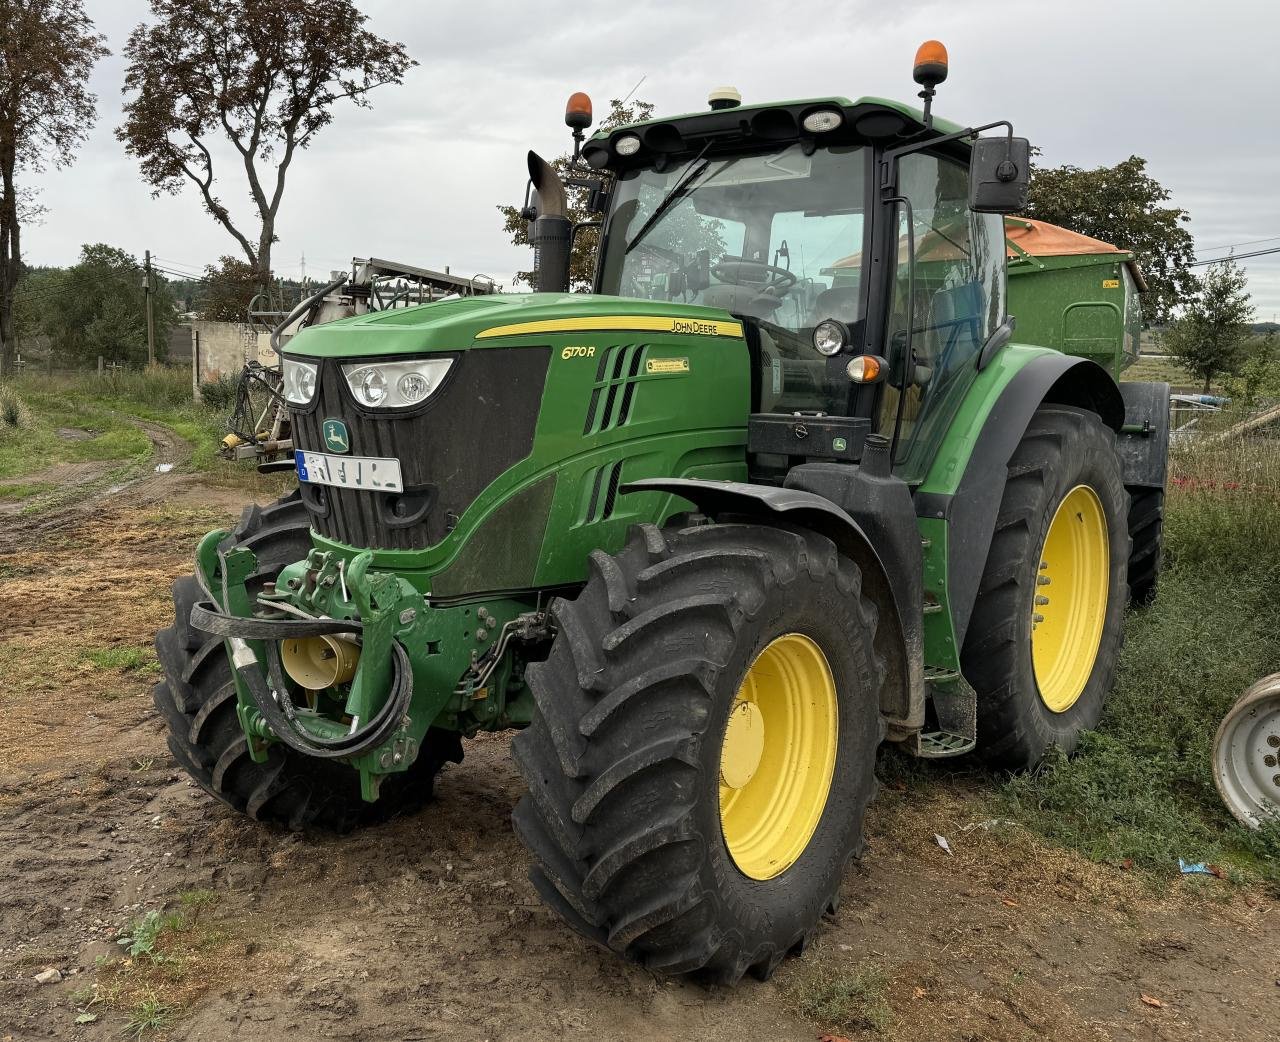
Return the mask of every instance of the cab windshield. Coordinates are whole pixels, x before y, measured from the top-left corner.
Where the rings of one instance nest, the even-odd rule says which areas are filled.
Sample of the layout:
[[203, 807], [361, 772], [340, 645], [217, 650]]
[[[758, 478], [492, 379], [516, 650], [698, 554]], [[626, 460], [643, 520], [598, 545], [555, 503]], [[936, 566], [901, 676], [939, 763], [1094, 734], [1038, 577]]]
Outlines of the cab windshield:
[[861, 320], [867, 154], [861, 146], [819, 149], [808, 155], [796, 144], [767, 153], [727, 158], [696, 158], [661, 171], [644, 169], [623, 174], [616, 187], [601, 272], [600, 292], [628, 297], [682, 302], [722, 308], [738, 316], [753, 319], [785, 345], [784, 354], [820, 357], [808, 341], [815, 324], [832, 317], [851, 325]]

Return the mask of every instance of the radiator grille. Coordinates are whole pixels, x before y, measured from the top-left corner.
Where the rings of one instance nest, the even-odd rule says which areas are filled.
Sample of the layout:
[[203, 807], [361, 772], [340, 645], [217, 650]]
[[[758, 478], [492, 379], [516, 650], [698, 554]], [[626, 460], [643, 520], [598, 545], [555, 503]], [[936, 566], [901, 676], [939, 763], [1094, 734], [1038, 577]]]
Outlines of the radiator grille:
[[326, 418], [342, 418], [348, 429], [351, 455], [399, 458], [405, 487], [404, 493], [358, 491], [302, 482], [303, 499], [311, 515], [314, 529], [322, 535], [351, 546], [380, 549], [420, 549], [436, 544], [447, 535], [463, 512], [498, 475], [530, 454], [550, 355], [550, 348], [477, 348], [459, 355], [445, 385], [420, 409], [401, 414], [360, 411], [351, 396], [336, 360], [321, 360], [317, 400], [311, 408], [291, 414], [296, 447], [325, 453], [321, 427]]

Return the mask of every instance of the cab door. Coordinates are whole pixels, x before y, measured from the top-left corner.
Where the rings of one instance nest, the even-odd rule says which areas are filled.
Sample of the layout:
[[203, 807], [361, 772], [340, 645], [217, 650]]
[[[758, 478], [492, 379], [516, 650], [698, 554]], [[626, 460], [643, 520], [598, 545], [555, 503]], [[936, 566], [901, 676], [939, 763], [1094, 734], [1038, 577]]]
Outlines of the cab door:
[[[921, 151], [898, 159], [898, 192], [911, 206], [897, 205], [897, 238], [884, 351], [897, 375], [883, 396], [876, 424], [881, 433], [896, 437], [895, 472], [908, 482], [922, 479], [949, 425], [977, 374], [977, 357], [989, 337], [1006, 319], [1006, 261], [1003, 219], [1000, 215], [975, 213], [968, 208], [968, 165], [957, 158]], [[909, 338], [911, 358], [904, 358]]]

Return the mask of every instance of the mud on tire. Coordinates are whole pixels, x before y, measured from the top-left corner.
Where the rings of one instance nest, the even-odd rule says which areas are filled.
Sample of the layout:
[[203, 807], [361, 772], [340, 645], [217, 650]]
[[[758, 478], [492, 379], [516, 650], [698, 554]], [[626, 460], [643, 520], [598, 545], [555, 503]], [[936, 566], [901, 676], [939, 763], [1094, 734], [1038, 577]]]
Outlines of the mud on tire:
[[[536, 860], [530, 876], [542, 897], [578, 932], [651, 969], [671, 973], [702, 970], [723, 982], [734, 982], [748, 970], [763, 978], [787, 955], [811, 941], [822, 913], [835, 910], [843, 868], [863, 848], [862, 815], [875, 790], [874, 757], [883, 732], [877, 701], [884, 671], [874, 655], [875, 607], [861, 595], [859, 570], [826, 538], [805, 530], [745, 524], [715, 524], [682, 529], [635, 526], [619, 555], [591, 554], [589, 581], [576, 601], [558, 600], [551, 607], [560, 630], [548, 659], [528, 671], [537, 706], [532, 725], [513, 739], [515, 760], [530, 789], [514, 810], [515, 829]], [[821, 647], [835, 680], [838, 715], [835, 768], [825, 805], [809, 843], [790, 867], [772, 879], [753, 879], [738, 870], [721, 832], [718, 790], [722, 741], [729, 713], [745, 672], [761, 649], [778, 636], [798, 631]]]
[[[236, 694], [223, 642], [189, 626], [190, 607], [205, 597], [194, 577], [188, 576], [174, 583], [175, 622], [157, 634], [156, 643], [165, 678], [155, 686], [152, 699], [169, 729], [167, 743], [175, 759], [201, 787], [227, 805], [257, 820], [299, 829], [311, 826], [341, 832], [416, 808], [430, 798], [432, 781], [446, 760], [458, 762], [463, 758], [459, 736], [448, 732], [429, 731], [417, 761], [407, 772], [386, 778], [377, 802], [370, 804], [361, 799], [358, 772], [345, 764], [308, 758], [278, 744], [272, 744], [266, 763], [253, 762], [236, 714]], [[283, 566], [303, 558], [311, 547], [308, 516], [297, 492], [265, 508], [248, 506], [230, 539], [256, 553], [259, 567], [249, 583], [251, 589], [273, 579]]]

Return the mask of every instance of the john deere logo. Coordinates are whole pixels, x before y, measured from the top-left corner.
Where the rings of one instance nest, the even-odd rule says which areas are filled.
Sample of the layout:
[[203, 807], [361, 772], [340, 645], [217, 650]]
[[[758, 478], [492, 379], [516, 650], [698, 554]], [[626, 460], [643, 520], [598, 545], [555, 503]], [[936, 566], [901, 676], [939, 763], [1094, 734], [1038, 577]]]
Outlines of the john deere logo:
[[329, 418], [324, 420], [322, 428], [325, 445], [330, 451], [337, 453], [347, 453], [350, 448], [348, 430], [343, 420]]

